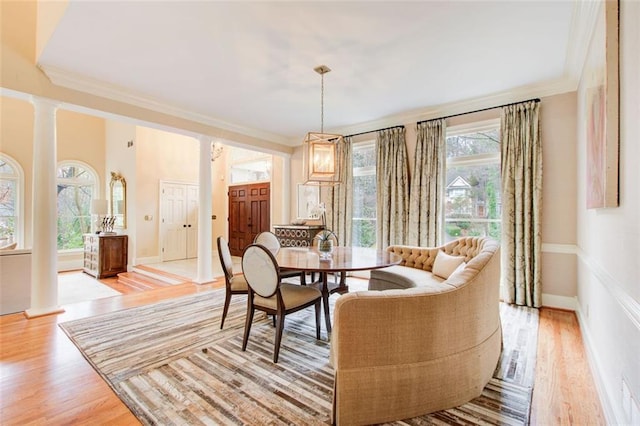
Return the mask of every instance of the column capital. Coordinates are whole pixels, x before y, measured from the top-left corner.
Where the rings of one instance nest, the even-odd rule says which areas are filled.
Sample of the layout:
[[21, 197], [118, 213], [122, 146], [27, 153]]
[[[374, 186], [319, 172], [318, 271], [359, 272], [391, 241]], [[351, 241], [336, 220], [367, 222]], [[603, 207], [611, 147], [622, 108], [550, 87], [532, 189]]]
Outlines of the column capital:
[[197, 138], [201, 143], [212, 143], [213, 141], [213, 137], [206, 135], [198, 135]]
[[56, 109], [62, 105], [62, 102], [57, 100], [42, 97], [38, 96], [32, 96], [31, 99], [32, 103], [37, 106], [47, 106], [53, 109]]

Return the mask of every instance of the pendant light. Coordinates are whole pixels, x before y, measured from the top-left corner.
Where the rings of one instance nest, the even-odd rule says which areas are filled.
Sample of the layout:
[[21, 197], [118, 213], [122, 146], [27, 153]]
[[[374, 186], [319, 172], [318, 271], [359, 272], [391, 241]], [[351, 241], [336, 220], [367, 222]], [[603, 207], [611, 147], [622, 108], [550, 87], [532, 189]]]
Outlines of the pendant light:
[[342, 135], [324, 133], [324, 74], [331, 72], [330, 68], [325, 65], [321, 65], [314, 68], [314, 71], [321, 75], [321, 125], [320, 132], [309, 132], [304, 141], [304, 166], [306, 178], [306, 185], [323, 185], [331, 186], [341, 183], [340, 170], [340, 162], [341, 158], [340, 151], [342, 145], [343, 139]]

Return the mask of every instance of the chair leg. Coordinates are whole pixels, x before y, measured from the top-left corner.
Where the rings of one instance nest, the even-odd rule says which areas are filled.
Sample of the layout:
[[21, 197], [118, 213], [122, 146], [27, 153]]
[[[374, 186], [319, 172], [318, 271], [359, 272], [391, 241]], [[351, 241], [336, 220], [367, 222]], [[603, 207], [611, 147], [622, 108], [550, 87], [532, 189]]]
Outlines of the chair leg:
[[315, 308], [316, 326], [316, 337], [319, 341], [320, 339], [320, 333], [321, 313], [321, 299], [318, 299], [315, 304]]
[[300, 284], [304, 286], [306, 286], [306, 274], [304, 271], [300, 276]]
[[223, 327], [227, 313], [229, 308], [231, 297], [231, 293], [227, 291], [225, 297], [225, 301], [222, 316], [220, 327], [220, 329], [223, 329]]
[[274, 352], [274, 363], [277, 363], [283, 330], [284, 322], [284, 317], [285, 317], [284, 313], [278, 313], [276, 320], [277, 324], [276, 329], [276, 334]]
[[247, 314], [246, 318], [244, 334], [243, 340], [242, 351], [246, 351], [246, 347], [248, 342], [248, 339], [252, 322], [254, 313], [254, 310], [252, 306], [249, 306], [247, 310]]

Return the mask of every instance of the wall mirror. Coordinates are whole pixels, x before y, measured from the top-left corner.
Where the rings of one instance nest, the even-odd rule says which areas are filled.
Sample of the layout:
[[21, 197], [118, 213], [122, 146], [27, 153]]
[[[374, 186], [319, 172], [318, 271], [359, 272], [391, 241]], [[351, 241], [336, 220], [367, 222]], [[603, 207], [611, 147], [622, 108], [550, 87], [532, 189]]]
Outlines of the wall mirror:
[[114, 227], [119, 228], [126, 229], [126, 181], [119, 173], [111, 172], [110, 191], [110, 207], [109, 205], [110, 215], [115, 217], [115, 222]]

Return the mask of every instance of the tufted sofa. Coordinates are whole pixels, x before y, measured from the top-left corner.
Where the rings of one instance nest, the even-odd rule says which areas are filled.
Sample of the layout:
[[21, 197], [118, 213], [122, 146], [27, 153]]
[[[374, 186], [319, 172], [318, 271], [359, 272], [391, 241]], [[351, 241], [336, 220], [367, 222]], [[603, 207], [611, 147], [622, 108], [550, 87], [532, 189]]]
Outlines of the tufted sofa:
[[[499, 244], [493, 240], [481, 238], [464, 238], [460, 241], [443, 246], [448, 253], [464, 255], [467, 261], [465, 266], [447, 279], [437, 283], [416, 282], [411, 288], [382, 291], [364, 291], [343, 295], [336, 302], [334, 310], [334, 326], [331, 338], [331, 361], [335, 371], [333, 403], [333, 422], [339, 425], [380, 423], [409, 418], [460, 405], [478, 396], [492, 376], [500, 355], [502, 338], [499, 311], [499, 285], [500, 265]], [[404, 267], [411, 268], [416, 265], [427, 273], [435, 260], [437, 249], [389, 248], [405, 257]]]
[[445, 277], [437, 276], [432, 272], [439, 250], [450, 256], [463, 256], [466, 264], [484, 249], [485, 244], [497, 244], [493, 240], [481, 237], [464, 237], [438, 247], [420, 247], [400, 245], [389, 246], [387, 250], [402, 257], [402, 262], [398, 265], [378, 270], [371, 271], [371, 277], [369, 281], [369, 290], [401, 289], [421, 286], [438, 289], [447, 284]]

